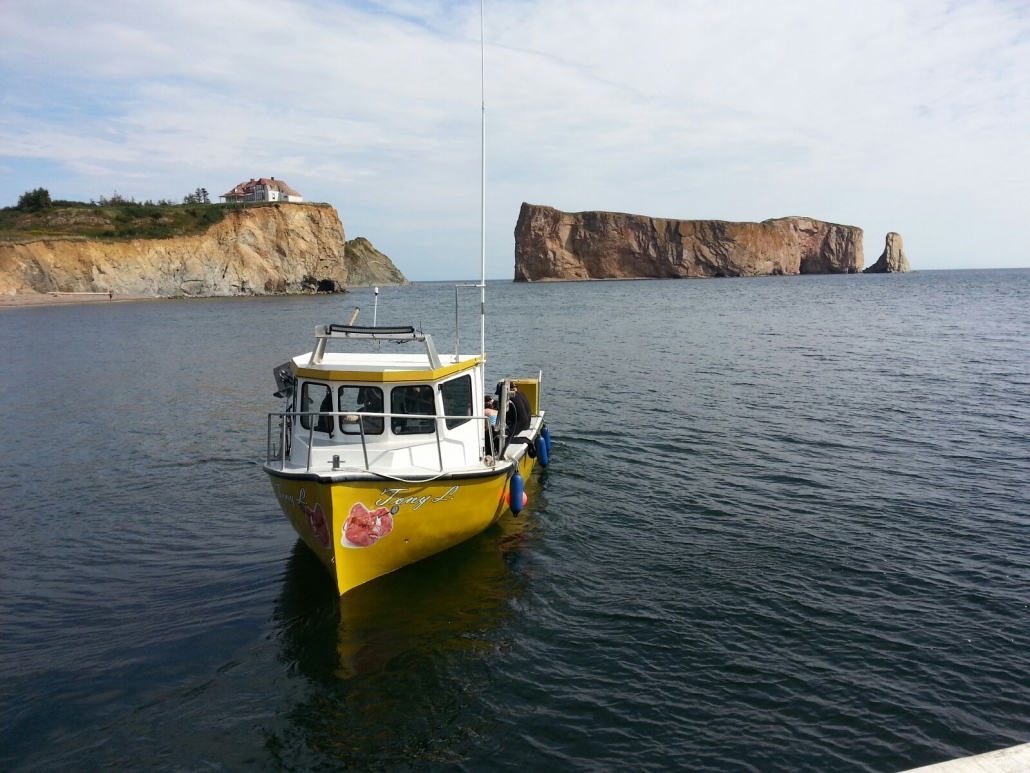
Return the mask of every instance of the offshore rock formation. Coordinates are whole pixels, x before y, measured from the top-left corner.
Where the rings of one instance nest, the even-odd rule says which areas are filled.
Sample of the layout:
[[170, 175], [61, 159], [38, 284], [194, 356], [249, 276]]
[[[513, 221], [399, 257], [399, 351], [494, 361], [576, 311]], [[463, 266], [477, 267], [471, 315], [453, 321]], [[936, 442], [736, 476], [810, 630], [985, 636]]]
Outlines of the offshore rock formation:
[[862, 273], [903, 273], [910, 272], [910, 267], [904, 252], [901, 235], [895, 232], [889, 232], [886, 237], [885, 249], [877, 261]]
[[861, 272], [864, 260], [861, 228], [827, 223], [805, 217], [788, 217], [756, 223], [709, 220], [673, 220], [606, 212], [564, 213], [551, 207], [523, 204], [515, 232], [515, 281], [641, 278], [713, 277]]
[[404, 285], [409, 283], [388, 257], [374, 248], [368, 240], [361, 237], [346, 242], [344, 261], [347, 272], [347, 284], [352, 285]]
[[[99, 241], [82, 239], [46, 240], [0, 245], [0, 294], [63, 292], [99, 292], [159, 296], [225, 296], [342, 291], [347, 284], [398, 284], [407, 282], [387, 257], [369, 247], [347, 257], [344, 230], [334, 207], [308, 204], [278, 204], [232, 211], [202, 235], [163, 239], [139, 239], [127, 241]], [[374, 260], [366, 266], [362, 260], [373, 252]]]

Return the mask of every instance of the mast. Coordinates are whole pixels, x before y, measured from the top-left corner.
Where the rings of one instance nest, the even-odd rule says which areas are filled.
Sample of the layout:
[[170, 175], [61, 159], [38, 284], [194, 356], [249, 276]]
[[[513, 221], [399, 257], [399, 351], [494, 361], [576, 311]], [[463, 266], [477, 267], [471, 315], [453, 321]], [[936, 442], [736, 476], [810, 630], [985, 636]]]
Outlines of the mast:
[[486, 116], [485, 93], [485, 37], [484, 0], [481, 0], [481, 118], [481, 278], [480, 285], [481, 317], [480, 324], [484, 395], [487, 393], [485, 361], [486, 357], [485, 336], [485, 284], [486, 262]]

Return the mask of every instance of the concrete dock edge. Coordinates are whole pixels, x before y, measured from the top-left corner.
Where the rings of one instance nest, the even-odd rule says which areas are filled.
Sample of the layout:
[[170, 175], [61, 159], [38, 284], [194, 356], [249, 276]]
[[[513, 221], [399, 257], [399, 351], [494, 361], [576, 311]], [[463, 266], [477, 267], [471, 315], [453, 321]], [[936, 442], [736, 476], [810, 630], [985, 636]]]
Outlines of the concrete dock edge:
[[903, 773], [1027, 773], [1030, 769], [1030, 743], [982, 754], [929, 765], [900, 772]]

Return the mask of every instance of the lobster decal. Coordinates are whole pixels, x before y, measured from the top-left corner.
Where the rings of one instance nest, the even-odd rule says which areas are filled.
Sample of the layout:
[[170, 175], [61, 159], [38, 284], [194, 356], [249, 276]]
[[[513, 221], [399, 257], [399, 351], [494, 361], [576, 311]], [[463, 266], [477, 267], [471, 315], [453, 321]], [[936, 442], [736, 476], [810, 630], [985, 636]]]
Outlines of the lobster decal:
[[341, 543], [344, 547], [351, 547], [356, 548], [372, 546], [379, 540], [387, 536], [393, 529], [393, 515], [389, 509], [382, 507], [370, 511], [365, 505], [359, 502], [354, 504], [344, 525]]

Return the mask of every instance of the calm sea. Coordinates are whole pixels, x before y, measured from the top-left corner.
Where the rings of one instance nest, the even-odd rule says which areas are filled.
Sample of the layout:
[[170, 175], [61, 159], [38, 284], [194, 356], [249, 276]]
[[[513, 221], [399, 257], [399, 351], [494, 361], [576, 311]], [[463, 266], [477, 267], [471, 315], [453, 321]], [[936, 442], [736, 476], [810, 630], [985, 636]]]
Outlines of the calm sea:
[[[137, 770], [174, 771], [266, 770], [893, 771], [1030, 740], [1030, 270], [528, 285], [489, 284], [490, 377], [544, 373], [544, 399], [555, 440], [551, 466], [528, 483], [529, 508], [456, 549], [337, 598], [329, 578], [285, 523], [261, 469], [274, 366], [311, 347], [315, 323], [346, 321], [355, 305], [371, 323], [373, 295], [183, 301], [0, 310], [0, 770], [17, 771]], [[446, 283], [382, 289], [378, 321], [423, 324], [445, 352], [453, 346], [454, 289]], [[478, 349], [475, 290], [463, 295], [462, 351]]]

